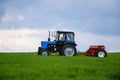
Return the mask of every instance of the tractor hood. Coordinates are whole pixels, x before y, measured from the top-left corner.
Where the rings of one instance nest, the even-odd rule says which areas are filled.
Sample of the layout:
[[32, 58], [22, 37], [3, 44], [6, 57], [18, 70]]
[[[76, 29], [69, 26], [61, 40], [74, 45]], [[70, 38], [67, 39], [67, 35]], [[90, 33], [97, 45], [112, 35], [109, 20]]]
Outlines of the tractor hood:
[[41, 47], [43, 48], [47, 48], [48, 44], [56, 44], [56, 41], [41, 41]]

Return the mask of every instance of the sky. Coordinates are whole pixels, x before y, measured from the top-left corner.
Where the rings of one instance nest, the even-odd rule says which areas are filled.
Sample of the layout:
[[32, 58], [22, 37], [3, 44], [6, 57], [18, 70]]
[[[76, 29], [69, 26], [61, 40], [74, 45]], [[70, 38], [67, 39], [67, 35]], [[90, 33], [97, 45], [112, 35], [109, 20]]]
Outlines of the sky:
[[105, 45], [107, 51], [120, 51], [120, 23], [120, 0], [0, 0], [0, 52], [26, 52], [37, 51], [38, 47], [41, 46], [41, 41], [43, 41], [47, 40], [49, 30], [54, 31], [59, 30], [70, 31], [74, 31], [75, 33], [75, 40], [77, 44], [77, 49], [80, 51], [86, 51], [89, 47], [91, 45], [98, 45], [100, 44]]

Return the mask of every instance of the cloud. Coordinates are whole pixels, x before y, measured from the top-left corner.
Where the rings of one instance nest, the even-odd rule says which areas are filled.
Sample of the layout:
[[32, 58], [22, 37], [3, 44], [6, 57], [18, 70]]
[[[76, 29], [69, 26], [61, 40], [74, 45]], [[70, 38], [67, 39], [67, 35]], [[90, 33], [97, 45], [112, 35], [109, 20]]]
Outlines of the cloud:
[[7, 13], [6, 12], [5, 16], [2, 17], [2, 20], [3, 22], [10, 21], [20, 20], [21, 21], [25, 19], [24, 16], [20, 15], [16, 15], [14, 16]]
[[120, 46], [119, 48], [120, 43], [119, 40], [120, 42], [120, 37], [118, 36], [109, 36], [96, 34], [85, 32], [79, 32], [75, 31], [76, 33], [76, 40], [78, 45], [78, 49], [81, 51], [82, 49], [82, 51], [86, 51], [89, 47], [91, 45], [105, 45], [107, 51], [120, 51]]
[[[57, 24], [60, 23], [64, 25], [64, 28], [80, 30], [79, 31], [89, 32], [95, 34], [114, 35], [120, 36], [119, 28], [120, 30], [120, 11], [119, 0], [102, 0], [98, 1], [94, 0], [70, 0], [72, 1], [66, 0], [59, 0], [61, 1], [55, 0], [34, 0], [36, 1], [28, 0], [21, 0], [19, 3], [17, 0], [7, 1], [2, 0], [1, 5], [0, 15], [0, 19], [4, 20], [0, 24], [0, 29], [6, 29], [17, 28], [21, 28], [21, 26], [29, 26], [29, 28], [45, 29], [49, 27], [53, 28], [52, 26]], [[7, 20], [6, 22], [4, 21]]]
[[8, 21], [13, 20], [13, 17], [7, 14], [3, 17], [2, 16], [2, 21]]
[[20, 20], [21, 21], [25, 19], [24, 16], [19, 15], [18, 17], [17, 15], [18, 20]]
[[[45, 40], [46, 36], [47, 38], [46, 30], [39, 30], [41, 31], [34, 29], [13, 29], [9, 30], [8, 29], [4, 30], [0, 30], [0, 51], [37, 51], [38, 46], [40, 46], [41, 42], [39, 41], [44, 40]], [[43, 34], [44, 32], [44, 36]]]
[[[46, 29], [34, 29], [26, 28], [24, 29], [13, 29], [9, 30], [9, 29], [0, 30], [0, 52], [6, 52], [6, 51], [10, 52], [15, 51], [19, 52], [26, 51], [26, 52], [37, 51], [38, 47], [41, 45], [41, 41], [43, 41], [47, 40], [48, 36], [48, 30]], [[78, 44], [77, 49], [80, 51], [86, 51], [89, 47], [91, 45], [97, 45], [102, 44], [106, 46], [106, 50], [109, 51], [120, 51], [120, 42], [119, 44], [120, 39], [119, 37], [98, 35], [90, 33], [82, 32], [80, 32], [74, 31], [76, 35], [75, 36], [76, 43]], [[69, 30], [67, 29], [60, 29], [63, 30]]]

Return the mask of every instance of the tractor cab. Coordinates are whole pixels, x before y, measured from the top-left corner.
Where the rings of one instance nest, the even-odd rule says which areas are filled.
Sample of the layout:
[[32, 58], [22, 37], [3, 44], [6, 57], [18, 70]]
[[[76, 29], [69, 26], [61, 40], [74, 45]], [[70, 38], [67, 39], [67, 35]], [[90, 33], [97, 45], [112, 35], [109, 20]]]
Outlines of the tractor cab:
[[41, 41], [41, 47], [39, 47], [38, 54], [44, 56], [42, 55], [46, 56], [49, 55], [50, 52], [59, 52], [60, 55], [70, 56], [74, 56], [76, 53], [76, 46], [77, 46], [74, 40], [74, 34], [75, 36], [74, 32], [64, 31], [57, 31], [52, 33], [52, 37], [54, 37], [54, 39], [52, 42], [50, 36], [50, 31], [49, 34], [48, 41]]
[[70, 32], [62, 31], [57, 31], [56, 35], [55, 38], [56, 36], [55, 41], [57, 41], [58, 46], [59, 45], [63, 45], [68, 43], [72, 43], [75, 44], [74, 37], [74, 32]]

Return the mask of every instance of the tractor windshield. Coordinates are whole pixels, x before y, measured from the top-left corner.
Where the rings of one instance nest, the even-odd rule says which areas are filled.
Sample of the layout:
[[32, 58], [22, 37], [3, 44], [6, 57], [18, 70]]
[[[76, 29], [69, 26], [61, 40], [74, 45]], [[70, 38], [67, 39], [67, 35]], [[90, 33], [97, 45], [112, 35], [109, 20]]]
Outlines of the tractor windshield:
[[56, 31], [52, 31], [50, 35], [52, 36], [52, 40], [57, 41], [58, 41], [58, 33]]
[[61, 41], [65, 41], [65, 34], [61, 33], [59, 36], [59, 40]]

